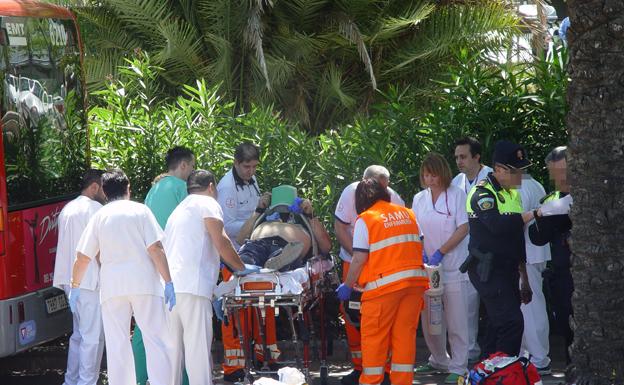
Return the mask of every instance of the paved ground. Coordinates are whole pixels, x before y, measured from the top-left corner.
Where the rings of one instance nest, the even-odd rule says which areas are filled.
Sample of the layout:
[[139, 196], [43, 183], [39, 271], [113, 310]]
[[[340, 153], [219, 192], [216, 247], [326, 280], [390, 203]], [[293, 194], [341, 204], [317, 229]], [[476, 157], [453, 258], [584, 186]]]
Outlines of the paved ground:
[[[45, 345], [14, 356], [0, 359], [0, 385], [60, 385], [63, 381], [63, 373], [66, 363], [67, 336]], [[334, 355], [330, 357], [329, 376], [329, 385], [340, 385], [339, 379], [350, 372], [345, 342], [336, 341], [334, 345]], [[564, 360], [562, 343], [561, 339], [553, 337], [551, 341], [551, 352], [553, 375], [543, 377], [544, 385], [550, 385], [564, 383]], [[445, 373], [435, 375], [419, 375], [415, 376], [414, 384], [426, 385], [435, 384], [443, 384]], [[417, 348], [417, 364], [426, 363], [428, 352], [423, 338], [419, 337]], [[215, 362], [222, 357], [220, 345], [216, 345], [214, 356]], [[222, 381], [221, 373], [216, 373], [215, 382], [219, 384], [229, 384]], [[105, 368], [101, 376], [100, 384], [107, 385]], [[317, 369], [313, 368], [312, 377], [318, 379], [319, 374]], [[318, 384], [318, 380], [313, 382]]]

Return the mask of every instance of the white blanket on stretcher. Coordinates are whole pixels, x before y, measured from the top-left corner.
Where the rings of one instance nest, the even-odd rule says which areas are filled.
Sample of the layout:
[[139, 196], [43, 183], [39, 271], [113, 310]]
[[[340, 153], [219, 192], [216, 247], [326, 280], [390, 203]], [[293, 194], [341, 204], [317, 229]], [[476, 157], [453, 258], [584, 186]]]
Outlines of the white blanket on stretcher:
[[276, 282], [276, 274], [279, 279], [280, 290], [278, 291], [282, 294], [301, 294], [304, 289], [304, 285], [308, 283], [309, 277], [306, 268], [299, 268], [292, 271], [284, 272], [262, 272], [250, 274], [240, 278], [240, 280], [233, 276], [229, 281], [220, 283], [215, 290], [214, 295], [218, 298], [226, 294], [234, 292], [238, 283], [253, 282]]

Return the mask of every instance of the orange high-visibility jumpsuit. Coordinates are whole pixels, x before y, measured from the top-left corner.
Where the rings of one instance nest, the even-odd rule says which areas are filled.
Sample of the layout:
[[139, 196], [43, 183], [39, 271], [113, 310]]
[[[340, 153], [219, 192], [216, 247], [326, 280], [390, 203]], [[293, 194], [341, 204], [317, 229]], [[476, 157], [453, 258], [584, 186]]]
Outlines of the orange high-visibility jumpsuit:
[[[222, 366], [224, 374], [230, 374], [240, 369], [244, 369], [245, 364], [243, 351], [239, 339], [235, 324], [234, 318], [232, 315], [227, 326], [222, 322], [222, 339], [225, 357]], [[239, 315], [242, 324], [246, 319], [247, 323], [241, 325], [242, 333], [246, 336], [245, 340], [249, 340], [249, 331], [253, 322], [253, 333], [255, 341], [254, 349], [256, 357], [259, 361], [264, 361], [264, 352], [260, 343], [259, 324], [255, 309], [251, 308], [241, 310]], [[271, 356], [268, 362], [274, 362], [280, 357], [280, 352], [277, 345], [275, 315], [273, 307], [266, 307], [266, 327], [264, 337]], [[232, 274], [228, 269], [222, 268], [222, 276], [224, 281], [228, 281]]]
[[[361, 301], [361, 316], [362, 374], [360, 378], [360, 385], [377, 385], [383, 381], [385, 364], [390, 360], [390, 382], [394, 385], [411, 385], [416, 351], [416, 332], [420, 313], [423, 306], [423, 293], [428, 283], [422, 260], [422, 247], [419, 237], [419, 232], [413, 212], [409, 209], [380, 200], [358, 217], [365, 222], [368, 233], [368, 258], [358, 278], [358, 286], [365, 288]], [[354, 251], [359, 251], [354, 241]], [[354, 239], [359, 237], [354, 233]]]

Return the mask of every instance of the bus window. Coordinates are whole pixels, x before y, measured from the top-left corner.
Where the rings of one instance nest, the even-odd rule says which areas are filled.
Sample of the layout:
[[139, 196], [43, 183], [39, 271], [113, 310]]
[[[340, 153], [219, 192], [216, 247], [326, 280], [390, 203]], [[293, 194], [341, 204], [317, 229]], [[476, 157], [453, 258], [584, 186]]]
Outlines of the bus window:
[[9, 210], [33, 205], [44, 200], [57, 198], [79, 190], [80, 178], [86, 167], [86, 153], [87, 143], [80, 55], [74, 28], [71, 20], [46, 19], [18, 17], [1, 17], [1, 27], [8, 37], [8, 44], [0, 47], [0, 60], [5, 68], [1, 112], [3, 127], [4, 153]]

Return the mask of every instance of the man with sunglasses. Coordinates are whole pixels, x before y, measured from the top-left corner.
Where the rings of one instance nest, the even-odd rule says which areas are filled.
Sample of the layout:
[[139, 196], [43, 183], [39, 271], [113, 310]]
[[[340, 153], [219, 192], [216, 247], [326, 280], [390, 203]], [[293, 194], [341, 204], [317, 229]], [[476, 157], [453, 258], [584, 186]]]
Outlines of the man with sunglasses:
[[[469, 246], [469, 256], [462, 268], [467, 269], [470, 280], [478, 292], [485, 306], [488, 316], [488, 322], [483, 349], [484, 356], [500, 351], [510, 355], [519, 355], [524, 327], [523, 317], [520, 307], [521, 303], [528, 304], [531, 300], [532, 294], [526, 272], [526, 258], [524, 232], [524, 225], [536, 217], [533, 211], [523, 211], [520, 195], [517, 189], [521, 185], [523, 172], [530, 164], [523, 147], [509, 141], [498, 141], [495, 146], [493, 157], [493, 171], [469, 191], [466, 206], [469, 218], [470, 235]], [[518, 284], [519, 279], [521, 284], [519, 289]]]

